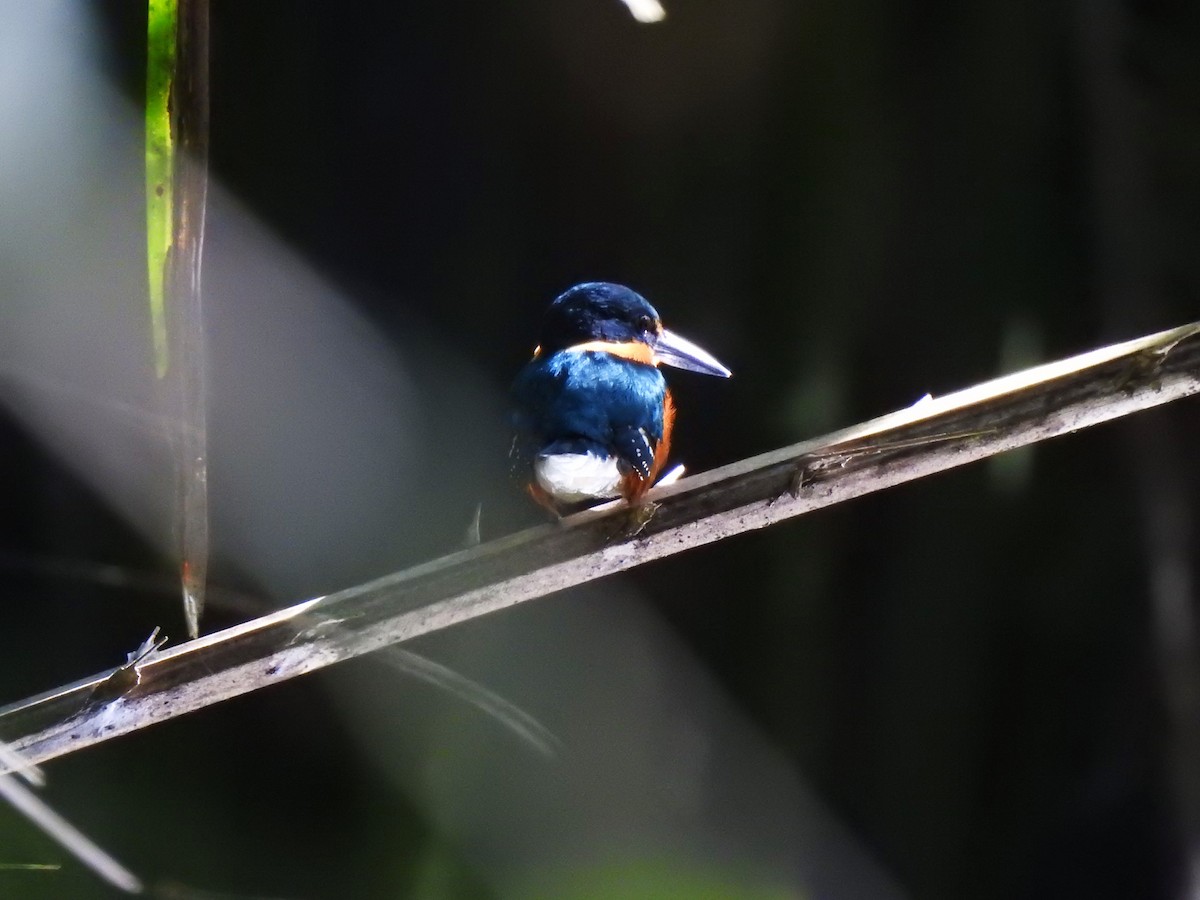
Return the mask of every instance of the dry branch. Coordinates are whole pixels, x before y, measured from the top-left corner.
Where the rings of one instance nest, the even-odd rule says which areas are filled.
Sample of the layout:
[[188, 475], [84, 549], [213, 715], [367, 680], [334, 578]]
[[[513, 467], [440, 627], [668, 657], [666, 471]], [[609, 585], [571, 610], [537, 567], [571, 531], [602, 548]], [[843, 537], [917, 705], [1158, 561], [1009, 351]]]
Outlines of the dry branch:
[[156, 654], [150, 659], [0, 709], [0, 735], [35, 763], [368, 652], [665, 556], [941, 471], [1200, 392], [1200, 322], [1023, 371], [819, 438], [738, 462], [650, 493], [657, 510], [637, 535], [631, 532], [629, 510], [587, 511], [555, 524], [534, 528], [361, 585], [303, 603]]

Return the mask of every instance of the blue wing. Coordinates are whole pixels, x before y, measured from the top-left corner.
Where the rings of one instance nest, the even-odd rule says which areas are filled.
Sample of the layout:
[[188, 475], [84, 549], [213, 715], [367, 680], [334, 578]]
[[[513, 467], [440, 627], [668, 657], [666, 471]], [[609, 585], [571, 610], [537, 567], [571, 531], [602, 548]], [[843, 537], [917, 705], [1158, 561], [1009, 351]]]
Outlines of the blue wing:
[[514, 446], [516, 460], [524, 462], [556, 443], [558, 452], [597, 452], [614, 455], [643, 478], [650, 476], [655, 447], [662, 438], [666, 384], [656, 367], [627, 360], [601, 351], [561, 351], [543, 359], [535, 359], [524, 368], [513, 385], [514, 410], [513, 423], [517, 436]]

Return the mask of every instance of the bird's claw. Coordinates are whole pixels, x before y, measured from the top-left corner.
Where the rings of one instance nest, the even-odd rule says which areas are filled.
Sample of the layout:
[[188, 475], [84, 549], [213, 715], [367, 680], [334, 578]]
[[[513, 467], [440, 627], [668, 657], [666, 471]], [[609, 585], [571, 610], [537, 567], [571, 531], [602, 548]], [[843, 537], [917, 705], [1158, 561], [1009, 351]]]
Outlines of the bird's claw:
[[630, 505], [624, 529], [624, 536], [628, 538], [634, 538], [640, 535], [651, 521], [659, 508], [659, 504], [652, 501], [643, 500]]

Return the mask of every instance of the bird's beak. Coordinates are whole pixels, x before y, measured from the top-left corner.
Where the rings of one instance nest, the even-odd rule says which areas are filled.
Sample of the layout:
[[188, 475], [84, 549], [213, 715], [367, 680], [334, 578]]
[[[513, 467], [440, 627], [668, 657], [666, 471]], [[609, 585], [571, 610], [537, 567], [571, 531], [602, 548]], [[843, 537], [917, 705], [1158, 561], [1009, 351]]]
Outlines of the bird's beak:
[[704, 374], [730, 378], [731, 371], [705, 350], [695, 344], [664, 328], [653, 345], [655, 362]]

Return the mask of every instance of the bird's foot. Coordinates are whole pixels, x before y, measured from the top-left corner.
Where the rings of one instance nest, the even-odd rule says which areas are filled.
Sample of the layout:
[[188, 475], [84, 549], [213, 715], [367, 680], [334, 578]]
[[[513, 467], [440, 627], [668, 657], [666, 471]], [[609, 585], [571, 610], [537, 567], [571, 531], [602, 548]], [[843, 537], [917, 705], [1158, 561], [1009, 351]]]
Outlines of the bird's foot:
[[659, 504], [651, 501], [641, 500], [631, 503], [626, 514], [626, 520], [622, 535], [629, 540], [640, 535], [651, 521], [659, 508]]

